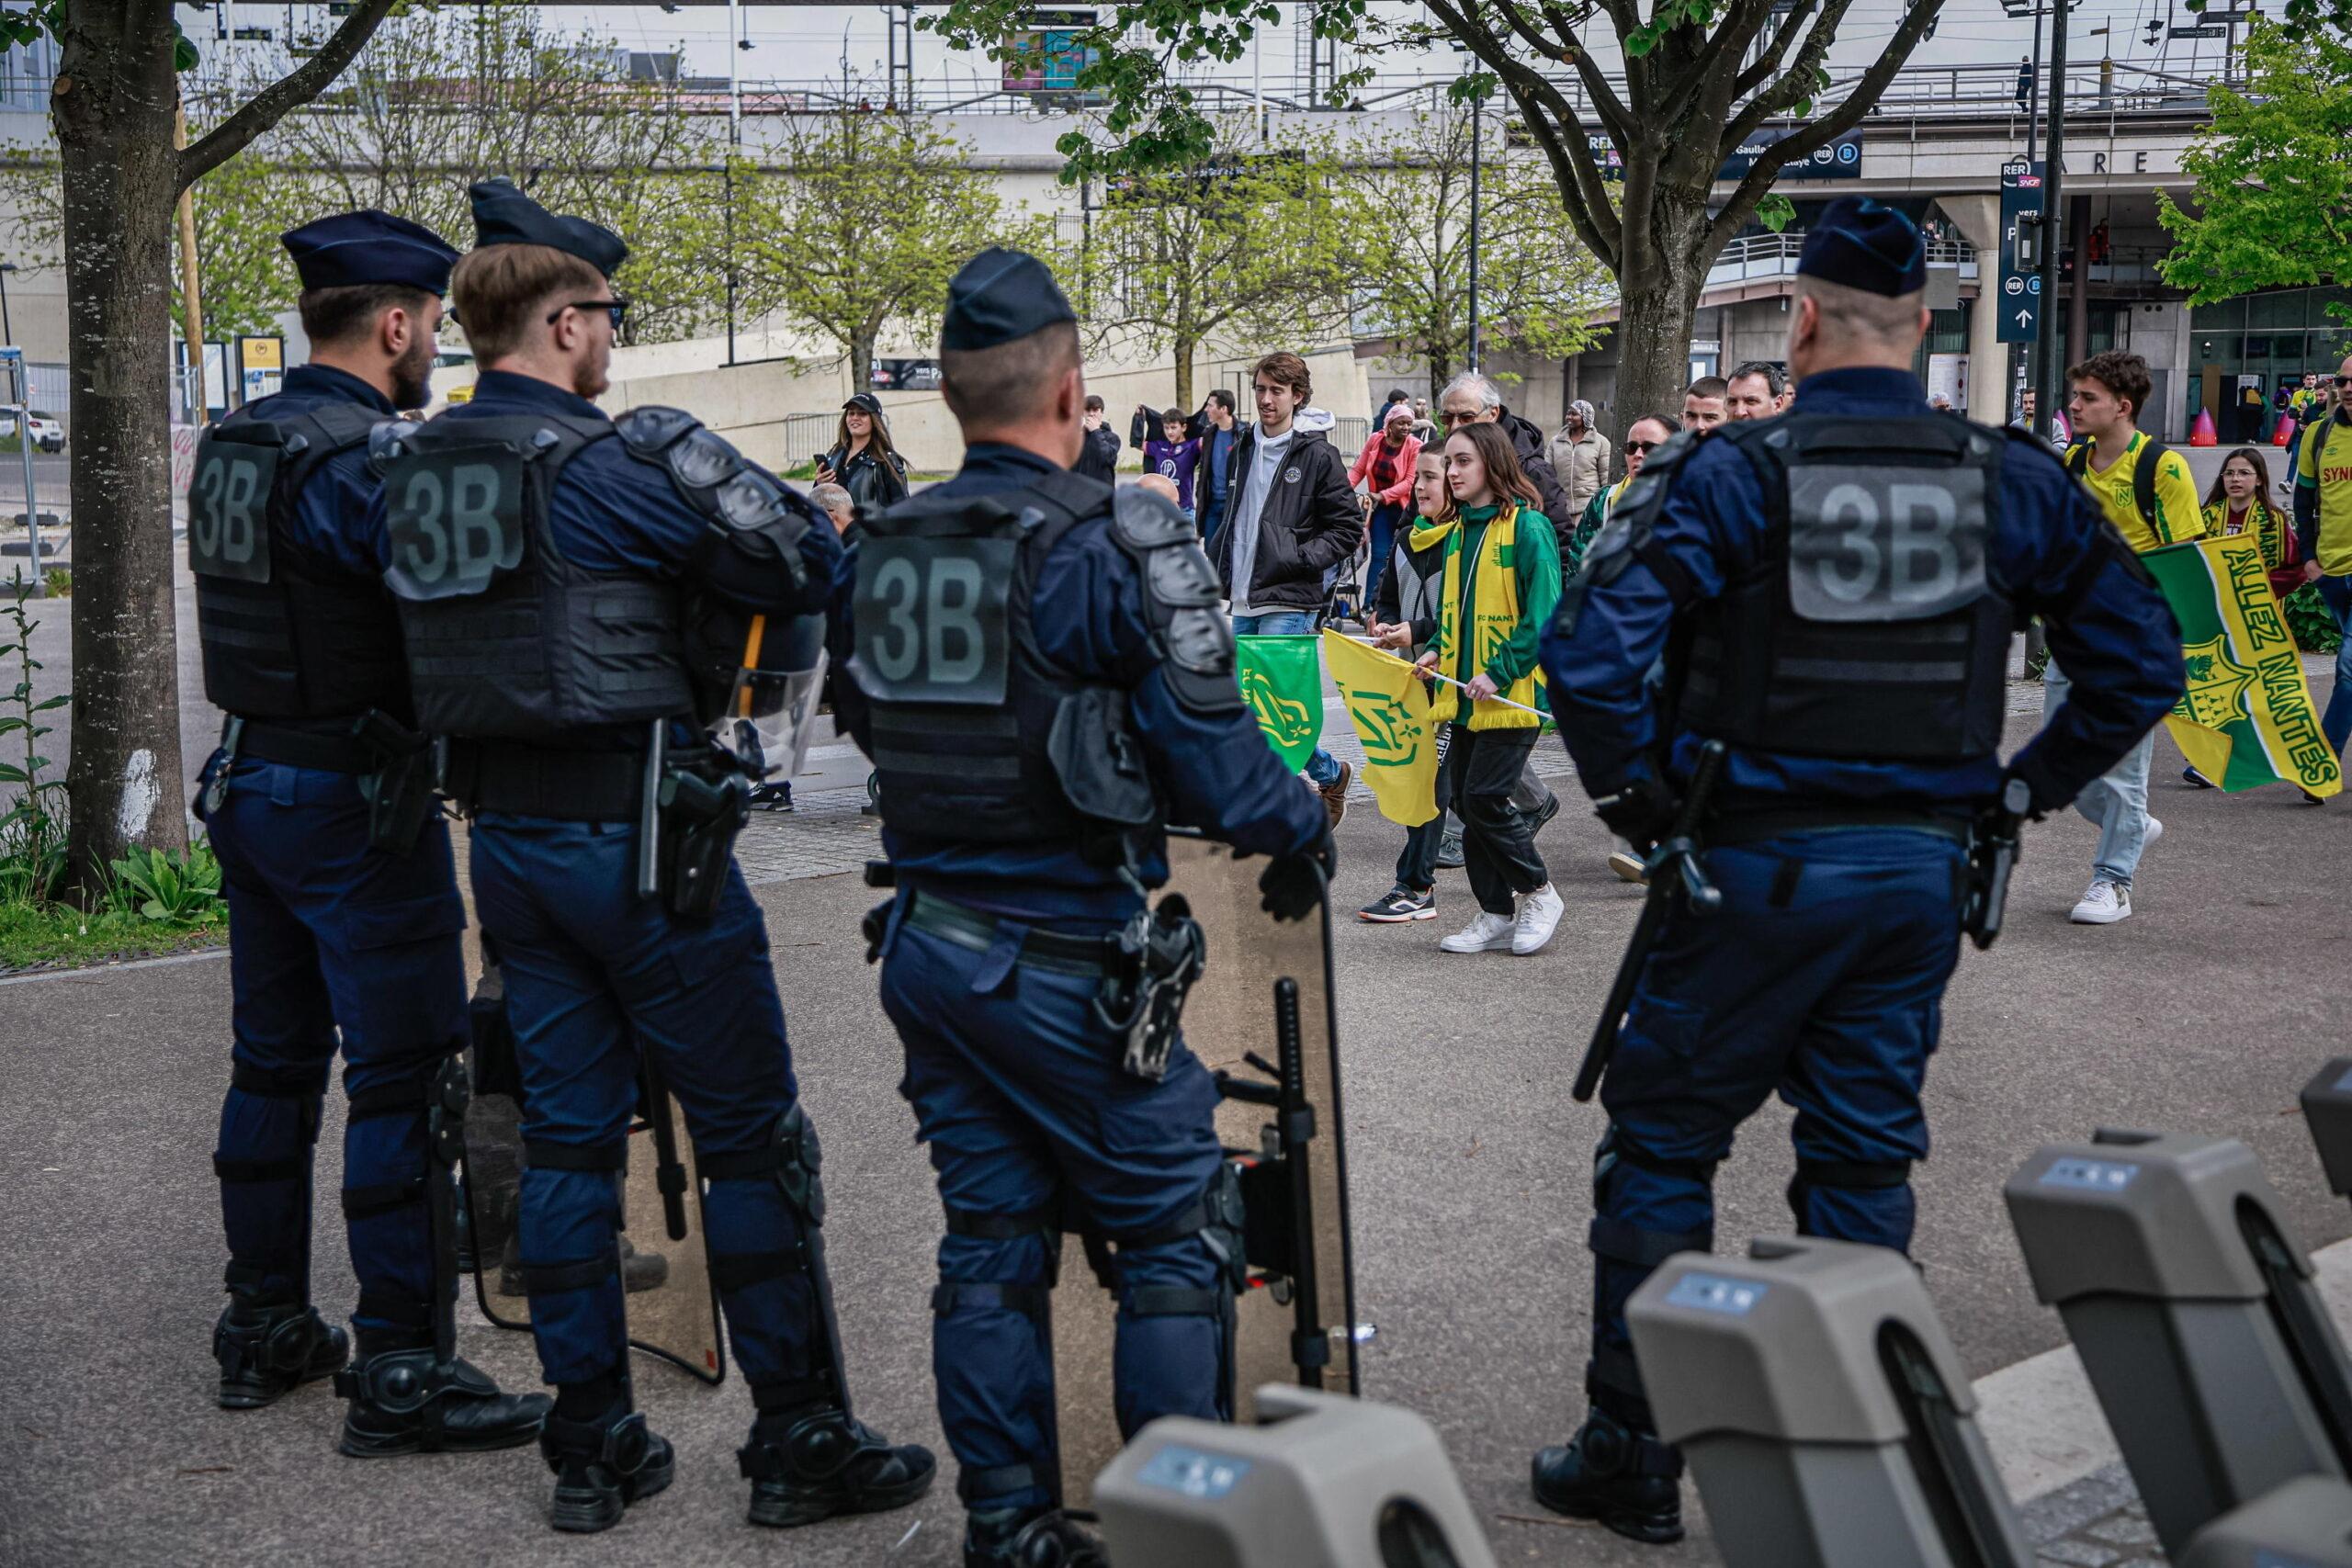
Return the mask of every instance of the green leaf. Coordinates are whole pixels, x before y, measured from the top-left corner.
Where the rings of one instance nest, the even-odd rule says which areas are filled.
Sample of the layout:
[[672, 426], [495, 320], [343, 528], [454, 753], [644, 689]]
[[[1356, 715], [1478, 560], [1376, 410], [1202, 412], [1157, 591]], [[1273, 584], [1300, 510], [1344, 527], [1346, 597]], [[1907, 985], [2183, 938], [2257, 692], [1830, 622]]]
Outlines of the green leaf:
[[1769, 231], [1776, 233], [1783, 231], [1795, 216], [1794, 203], [1786, 196], [1777, 192], [1766, 194], [1759, 201], [1754, 215], [1757, 221]]

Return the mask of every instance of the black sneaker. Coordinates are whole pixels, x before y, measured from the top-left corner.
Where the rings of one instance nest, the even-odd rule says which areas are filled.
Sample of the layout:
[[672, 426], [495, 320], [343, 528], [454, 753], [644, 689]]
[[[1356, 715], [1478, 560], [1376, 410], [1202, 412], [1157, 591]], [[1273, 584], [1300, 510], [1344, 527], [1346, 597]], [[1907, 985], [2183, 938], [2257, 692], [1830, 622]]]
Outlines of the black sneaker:
[[748, 1517], [752, 1524], [783, 1529], [809, 1524], [838, 1515], [875, 1513], [908, 1506], [927, 1492], [936, 1474], [936, 1459], [929, 1450], [914, 1444], [894, 1446], [840, 1409], [820, 1407], [804, 1413], [763, 1416], [754, 1422], [749, 1443], [739, 1451], [739, 1469], [753, 1484]]
[[366, 1355], [350, 1369], [335, 1373], [335, 1389], [348, 1403], [339, 1451], [353, 1458], [382, 1458], [426, 1452], [481, 1452], [520, 1446], [539, 1436], [552, 1402], [544, 1394], [507, 1394], [491, 1378], [462, 1359], [439, 1362], [432, 1347], [422, 1347]]
[[1562, 806], [1561, 799], [1557, 792], [1549, 792], [1544, 806], [1538, 808], [1532, 818], [1530, 830], [1531, 837], [1538, 833], [1560, 812]]
[[752, 787], [748, 802], [751, 809], [774, 813], [792, 813], [796, 809], [790, 784], [787, 780], [758, 783]]
[[1536, 1500], [1551, 1511], [1575, 1517], [1593, 1519], [1617, 1534], [1649, 1544], [1668, 1544], [1683, 1539], [1684, 1530], [1679, 1516], [1679, 1479], [1684, 1464], [1679, 1450], [1649, 1434], [1636, 1432], [1595, 1408], [1567, 1446], [1543, 1449], [1532, 1458], [1532, 1486]]
[[1442, 834], [1441, 843], [1433, 864], [1440, 869], [1460, 869], [1465, 864], [1461, 831], [1457, 829], [1449, 829]]
[[1072, 1510], [1047, 1508], [978, 1510], [969, 1513], [963, 1550], [964, 1568], [1109, 1568], [1109, 1557], [1101, 1539], [1079, 1521], [1093, 1522], [1095, 1515]]
[[1359, 910], [1359, 919], [1374, 923], [1396, 923], [1435, 919], [1434, 889], [1416, 892], [1399, 885], [1377, 900]]
[[2207, 778], [2192, 764], [2184, 767], [2182, 776], [2184, 783], [2191, 787], [2200, 789], [2210, 789], [2215, 787], [2212, 782]]
[[540, 1435], [541, 1453], [557, 1478], [549, 1515], [553, 1529], [569, 1533], [595, 1533], [616, 1525], [628, 1505], [659, 1494], [673, 1478], [674, 1456], [669, 1441], [650, 1430], [644, 1416], [617, 1406], [604, 1418], [578, 1423], [549, 1416]]
[[340, 1371], [348, 1359], [349, 1341], [344, 1330], [327, 1325], [312, 1307], [300, 1303], [261, 1305], [233, 1301], [217, 1323], [212, 1348], [221, 1369], [217, 1399], [223, 1409], [256, 1409], [271, 1404], [293, 1388]]

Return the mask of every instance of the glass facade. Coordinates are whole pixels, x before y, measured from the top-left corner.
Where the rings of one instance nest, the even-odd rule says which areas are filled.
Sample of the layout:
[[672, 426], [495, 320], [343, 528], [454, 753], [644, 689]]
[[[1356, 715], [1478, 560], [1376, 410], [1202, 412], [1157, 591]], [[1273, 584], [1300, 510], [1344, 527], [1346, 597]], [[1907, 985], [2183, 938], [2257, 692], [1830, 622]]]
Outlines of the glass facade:
[[2352, 317], [2352, 288], [2319, 288], [2272, 291], [2190, 309], [2192, 381], [2211, 366], [2222, 377], [2259, 376], [2267, 396], [2284, 377], [2296, 381], [2308, 370], [2333, 375], [2352, 339], [2352, 319], [2339, 321], [2330, 317], [2329, 307], [2337, 307]]

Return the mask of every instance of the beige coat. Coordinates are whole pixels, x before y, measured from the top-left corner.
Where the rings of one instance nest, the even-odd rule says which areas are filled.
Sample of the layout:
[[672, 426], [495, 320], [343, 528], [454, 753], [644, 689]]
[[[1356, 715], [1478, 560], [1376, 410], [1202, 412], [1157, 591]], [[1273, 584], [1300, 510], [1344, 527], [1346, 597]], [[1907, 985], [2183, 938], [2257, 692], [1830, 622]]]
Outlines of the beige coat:
[[1588, 426], [1581, 438], [1571, 438], [1565, 422], [1547, 445], [1547, 457], [1559, 480], [1579, 510], [1607, 483], [1613, 449], [1611, 443], [1597, 429]]

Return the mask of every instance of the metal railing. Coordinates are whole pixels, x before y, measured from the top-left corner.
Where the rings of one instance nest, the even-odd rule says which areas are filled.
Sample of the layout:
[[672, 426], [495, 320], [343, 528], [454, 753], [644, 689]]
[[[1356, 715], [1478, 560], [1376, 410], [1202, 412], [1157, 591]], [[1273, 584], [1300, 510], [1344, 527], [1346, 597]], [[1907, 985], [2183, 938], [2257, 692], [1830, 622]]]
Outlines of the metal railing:
[[[1709, 272], [1710, 288], [1752, 279], [1782, 276], [1792, 273], [1807, 236], [1803, 229], [1739, 236], [1729, 243]], [[1928, 257], [1929, 266], [1953, 265], [1965, 280], [1978, 276], [1978, 253], [1966, 241], [1954, 238], [1936, 238], [1928, 242]]]

